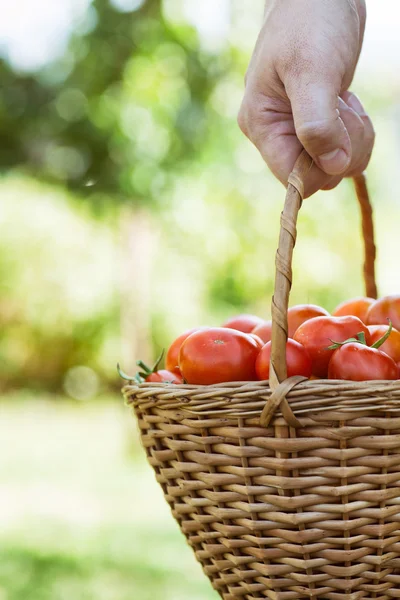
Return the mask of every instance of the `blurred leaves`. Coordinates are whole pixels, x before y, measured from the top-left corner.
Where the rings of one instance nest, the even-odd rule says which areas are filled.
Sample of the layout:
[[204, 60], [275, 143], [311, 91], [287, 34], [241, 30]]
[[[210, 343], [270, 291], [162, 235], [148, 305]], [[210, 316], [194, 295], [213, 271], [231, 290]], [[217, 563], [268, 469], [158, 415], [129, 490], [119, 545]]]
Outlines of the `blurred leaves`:
[[[0, 387], [26, 386], [63, 390], [74, 368], [86, 368], [101, 375], [101, 383], [116, 383], [115, 364], [120, 360], [128, 370], [127, 347], [136, 358], [154, 356], [184, 329], [201, 324], [218, 324], [237, 311], [255, 312], [268, 319], [274, 279], [274, 260], [284, 188], [271, 176], [258, 152], [240, 132], [235, 120], [243, 91], [243, 77], [262, 14], [263, 0], [254, 3], [254, 13], [239, 0], [199, 3], [183, 0], [92, 0], [80, 22], [75, 22], [66, 51], [36, 72], [26, 73], [15, 70], [5, 61], [0, 62], [0, 169], [7, 174], [1, 181], [2, 208], [0, 214]], [[330, 194], [320, 194], [305, 202], [300, 215], [291, 303], [312, 301], [331, 309], [345, 297], [362, 294], [359, 216], [351, 185], [344, 183]], [[376, 204], [380, 283], [383, 293], [399, 291], [400, 276], [393, 266], [393, 250], [400, 214], [391, 180], [399, 158], [399, 114], [395, 80], [373, 88], [364, 81], [364, 100], [380, 133], [369, 174], [372, 197]]]
[[3, 60], [0, 64], [0, 76], [3, 84], [0, 93], [0, 168], [7, 169], [22, 165], [24, 170], [42, 178], [78, 189], [96, 202], [99, 194], [112, 196], [111, 203], [125, 199], [134, 202], [156, 201], [160, 192], [167, 185], [168, 179], [184, 158], [185, 162], [197, 156], [208, 135], [206, 102], [215, 84], [229, 68], [231, 61], [216, 61], [201, 54], [195, 32], [190, 26], [175, 28], [163, 18], [160, 0], [111, 3], [107, 0], [94, 0], [90, 8], [92, 27], [88, 32], [80, 32], [72, 37], [68, 50], [62, 58], [31, 75], [16, 73]]

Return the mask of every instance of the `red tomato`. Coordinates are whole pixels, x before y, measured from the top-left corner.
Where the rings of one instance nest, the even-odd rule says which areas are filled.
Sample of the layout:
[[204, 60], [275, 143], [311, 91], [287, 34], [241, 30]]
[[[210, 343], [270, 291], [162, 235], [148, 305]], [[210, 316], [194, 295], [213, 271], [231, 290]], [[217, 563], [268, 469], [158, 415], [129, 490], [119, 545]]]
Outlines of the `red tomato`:
[[[287, 375], [289, 377], [296, 375], [301, 375], [307, 378], [311, 376], [312, 368], [312, 364], [311, 359], [306, 349], [299, 343], [292, 339], [288, 339], [286, 347]], [[259, 380], [268, 380], [270, 372], [270, 362], [272, 341], [270, 341], [264, 345], [257, 358], [256, 363], [256, 372]]]
[[365, 297], [358, 297], [353, 299], [347, 300], [338, 305], [331, 315], [336, 316], [346, 316], [350, 315], [358, 317], [361, 321], [366, 322], [367, 313], [370, 307], [375, 301], [373, 298]]
[[328, 317], [322, 316], [308, 320], [301, 325], [294, 335], [294, 339], [305, 347], [311, 358], [313, 365], [312, 371], [315, 376], [323, 378], [327, 376], [328, 370], [328, 365], [334, 351], [327, 348], [334, 342], [342, 342], [363, 332], [365, 336], [367, 344], [369, 344], [370, 335], [368, 329], [358, 318], [353, 316], [335, 317]]
[[380, 324], [388, 324], [388, 319], [391, 321], [394, 328], [400, 331], [400, 295], [393, 295], [381, 298], [377, 300], [372, 304], [367, 313], [366, 322], [367, 325]]
[[[391, 357], [396, 363], [400, 361], [400, 332], [393, 328], [388, 338], [378, 349]], [[370, 333], [370, 345], [374, 344], [386, 334], [388, 330], [388, 326], [384, 325], [372, 325], [367, 327]]]
[[264, 343], [266, 343], [271, 340], [272, 330], [272, 321], [270, 320], [268, 321], [263, 322], [253, 329], [252, 334], [257, 336], [261, 338]]
[[398, 371], [398, 377], [400, 380], [400, 362], [397, 363]]
[[159, 370], [152, 373], [145, 378], [145, 382], [169, 383], [178, 384], [182, 384], [183, 380], [181, 376], [168, 370]]
[[232, 381], [243, 381], [256, 380], [255, 365], [256, 359], [260, 350], [258, 344], [251, 336], [233, 329], [220, 327], [201, 330], [193, 333], [186, 339], [181, 348], [179, 358], [179, 365], [184, 379], [190, 384], [207, 385]]
[[178, 365], [179, 353], [181, 347], [183, 343], [187, 338], [187, 337], [200, 328], [193, 328], [186, 331], [176, 338], [169, 348], [166, 355], [165, 362], [165, 366], [167, 370], [180, 375], [180, 370]]
[[351, 342], [342, 346], [335, 351], [329, 363], [328, 375], [329, 379], [336, 379], [356, 381], [379, 380], [391, 380], [398, 379], [398, 369], [396, 363], [385, 353], [373, 348], [368, 347], [364, 344]]
[[251, 333], [247, 335], [249, 335], [255, 340], [258, 345], [259, 349], [261, 349], [264, 345], [264, 341], [257, 335], [253, 333]]
[[292, 338], [299, 327], [306, 321], [312, 318], [320, 316], [329, 316], [329, 313], [323, 308], [319, 306], [311, 304], [299, 304], [301, 305], [296, 305], [288, 309], [288, 337]]
[[222, 327], [234, 329], [240, 331], [244, 333], [251, 333], [256, 326], [263, 323], [263, 319], [254, 315], [246, 314], [241, 314], [230, 319], [223, 324]]

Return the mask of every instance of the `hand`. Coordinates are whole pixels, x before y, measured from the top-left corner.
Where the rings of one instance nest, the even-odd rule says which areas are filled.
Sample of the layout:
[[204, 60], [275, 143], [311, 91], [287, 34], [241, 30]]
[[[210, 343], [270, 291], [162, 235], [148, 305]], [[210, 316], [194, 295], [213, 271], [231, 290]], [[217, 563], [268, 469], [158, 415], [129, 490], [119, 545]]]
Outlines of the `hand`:
[[285, 185], [296, 160], [304, 147], [313, 159], [314, 164], [307, 178], [305, 196], [309, 196], [319, 189], [332, 189], [345, 177], [361, 173], [368, 164], [374, 144], [374, 132], [372, 124], [359, 99], [347, 90], [351, 84], [362, 46], [366, 15], [365, 0], [267, 0], [265, 19], [246, 76], [246, 88], [238, 119], [241, 129], [257, 147], [273, 173]]

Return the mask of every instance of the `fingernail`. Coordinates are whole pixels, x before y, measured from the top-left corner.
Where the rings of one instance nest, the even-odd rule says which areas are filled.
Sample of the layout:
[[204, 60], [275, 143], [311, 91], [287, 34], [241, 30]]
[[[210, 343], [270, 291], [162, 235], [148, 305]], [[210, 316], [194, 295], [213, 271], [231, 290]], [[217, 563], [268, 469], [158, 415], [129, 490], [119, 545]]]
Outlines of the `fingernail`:
[[349, 97], [347, 101], [348, 106], [355, 111], [358, 115], [363, 116], [361, 115], [366, 115], [366, 113], [360, 101], [356, 95], [352, 93]]
[[350, 158], [343, 149], [339, 148], [325, 154], [319, 156], [319, 160], [322, 170], [328, 174], [333, 175], [337, 175], [342, 173], [346, 169], [350, 162]]

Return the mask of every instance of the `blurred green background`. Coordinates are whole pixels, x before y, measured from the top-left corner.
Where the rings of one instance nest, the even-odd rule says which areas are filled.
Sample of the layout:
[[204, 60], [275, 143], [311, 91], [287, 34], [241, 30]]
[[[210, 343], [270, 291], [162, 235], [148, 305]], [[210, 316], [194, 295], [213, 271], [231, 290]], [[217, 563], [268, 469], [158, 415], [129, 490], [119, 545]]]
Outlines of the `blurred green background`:
[[[16, 0], [2, 11], [0, 30], [0, 371], [0, 553], [0, 600], [184, 600], [217, 600], [172, 519], [141, 450], [133, 418], [121, 402], [115, 363], [132, 372], [139, 357], [150, 361], [182, 330], [201, 324], [216, 324], [243, 310], [269, 317], [279, 217], [285, 192], [236, 125], [246, 68], [262, 18], [263, 1], [219, 0], [66, 0], [62, 2]], [[395, 183], [400, 155], [399, 6], [392, 0], [383, 0], [379, 9], [371, 4], [364, 52], [354, 87], [372, 116], [378, 139], [369, 171], [369, 182], [376, 215], [379, 285], [382, 293], [399, 292], [400, 280], [398, 264], [400, 205]], [[307, 199], [301, 212], [295, 258], [292, 303], [311, 301], [332, 309], [341, 299], [363, 293], [358, 209], [350, 182], [344, 182], [338, 189]]]

